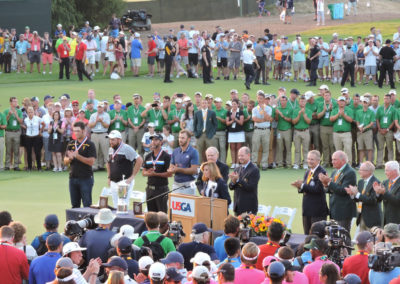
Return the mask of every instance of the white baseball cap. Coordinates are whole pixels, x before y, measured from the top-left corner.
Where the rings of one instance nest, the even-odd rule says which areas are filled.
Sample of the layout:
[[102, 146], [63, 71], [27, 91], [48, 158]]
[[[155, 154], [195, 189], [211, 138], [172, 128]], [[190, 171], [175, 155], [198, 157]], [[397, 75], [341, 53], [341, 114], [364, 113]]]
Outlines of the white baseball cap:
[[191, 275], [192, 277], [193, 278], [199, 280], [206, 280], [210, 278], [210, 274], [207, 268], [208, 267], [202, 266], [196, 266], [193, 270]]
[[396, 90], [392, 89], [388, 92], [388, 94], [393, 95], [397, 95], [397, 94]]
[[211, 94], [206, 94], [205, 98], [207, 98], [205, 99], [209, 98], [213, 99], [213, 95]]
[[165, 265], [159, 262], [158, 262], [151, 264], [149, 271], [149, 277], [154, 280], [157, 281], [161, 281], [165, 278], [166, 274], [166, 269]]
[[139, 259], [138, 264], [140, 270], [146, 270], [147, 268], [147, 266], [152, 265], [154, 263], [153, 259], [149, 256], [144, 256]]
[[259, 94], [264, 95], [265, 95], [264, 91], [263, 90], [259, 90], [255, 93], [258, 95], [261, 95]]
[[135, 32], [134, 35], [134, 37], [138, 38], [139, 36], [140, 38], [140, 34], [137, 32]]
[[341, 91], [341, 93], [346, 93], [346, 95], [349, 91], [348, 88], [342, 88]]
[[304, 95], [306, 100], [308, 100], [316, 95], [311, 91], [306, 91]]
[[94, 29], [94, 31], [99, 30], [100, 30], [100, 27], [99, 26], [95, 26]]
[[366, 96], [361, 96], [360, 99], [361, 102], [365, 102], [369, 103], [369, 98], [365, 97]]
[[320, 90], [324, 89], [325, 90], [329, 90], [329, 87], [326, 85], [324, 84], [320, 86], [319, 89]]
[[121, 133], [117, 130], [112, 130], [107, 136], [107, 138], [114, 139], [122, 139], [122, 137]]
[[123, 236], [127, 237], [132, 240], [136, 240], [139, 236], [139, 234], [138, 233], [134, 233], [135, 231], [133, 226], [127, 224], [122, 226], [121, 226], [120, 230], [120, 234]]
[[180, 105], [182, 103], [182, 99], [181, 98], [177, 98], [176, 100], [175, 98], [175, 103], [179, 103]]
[[189, 97], [184, 97], [183, 100], [183, 102], [186, 102], [191, 101], [191, 98]]
[[231, 100], [229, 100], [224, 104], [231, 106], [232, 106], [232, 104]]
[[211, 261], [211, 259], [209, 255], [203, 252], [197, 252], [194, 258], [191, 259], [190, 262], [193, 263], [200, 265], [201, 265], [206, 261], [212, 262]]
[[229, 92], [232, 93], [237, 93], [239, 92], [235, 89], [233, 89]]
[[72, 252], [77, 251], [83, 251], [87, 249], [85, 248], [80, 247], [78, 243], [76, 242], [70, 242], [64, 245], [62, 250], [63, 256], [65, 256]]
[[340, 101], [346, 101], [346, 97], [342, 96], [339, 96], [337, 100]]
[[222, 102], [222, 99], [219, 97], [217, 97], [213, 100], [216, 102]]

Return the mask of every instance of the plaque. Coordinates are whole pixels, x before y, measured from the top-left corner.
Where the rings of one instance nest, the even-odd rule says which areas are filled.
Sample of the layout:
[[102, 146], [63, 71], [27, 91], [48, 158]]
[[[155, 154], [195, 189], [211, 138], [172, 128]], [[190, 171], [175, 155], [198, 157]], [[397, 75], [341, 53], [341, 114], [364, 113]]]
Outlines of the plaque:
[[100, 196], [99, 204], [99, 208], [101, 209], [104, 208], [108, 208], [108, 197], [102, 196]]
[[143, 215], [142, 204], [143, 203], [134, 201], [133, 204], [133, 214], [136, 215]]

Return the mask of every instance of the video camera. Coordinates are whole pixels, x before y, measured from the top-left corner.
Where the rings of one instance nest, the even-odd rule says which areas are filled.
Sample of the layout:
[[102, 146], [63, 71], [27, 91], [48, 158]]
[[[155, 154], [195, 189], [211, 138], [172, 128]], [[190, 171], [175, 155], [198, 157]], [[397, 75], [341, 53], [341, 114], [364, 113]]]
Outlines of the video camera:
[[250, 241], [250, 237], [251, 237], [250, 233], [251, 231], [249, 227], [248, 228], [249, 224], [250, 226], [251, 220], [249, 215], [245, 215], [240, 221], [240, 226], [238, 235], [241, 245], [242, 245]]
[[400, 247], [398, 246], [392, 248], [388, 248], [378, 249], [375, 254], [370, 254], [368, 257], [368, 267], [373, 270], [379, 272], [387, 272], [392, 270], [396, 267], [400, 266]]
[[88, 214], [90, 215], [86, 215], [83, 219], [77, 221], [73, 220], [67, 221], [64, 228], [64, 234], [73, 241], [78, 241], [88, 229], [93, 229], [97, 228], [97, 224], [94, 221], [94, 215]]
[[181, 222], [179, 221], [171, 221], [173, 222], [169, 222], [169, 228], [167, 236], [169, 238], [173, 241], [174, 245], [177, 246], [180, 242], [182, 237], [185, 237], [186, 235], [183, 230], [183, 227]]

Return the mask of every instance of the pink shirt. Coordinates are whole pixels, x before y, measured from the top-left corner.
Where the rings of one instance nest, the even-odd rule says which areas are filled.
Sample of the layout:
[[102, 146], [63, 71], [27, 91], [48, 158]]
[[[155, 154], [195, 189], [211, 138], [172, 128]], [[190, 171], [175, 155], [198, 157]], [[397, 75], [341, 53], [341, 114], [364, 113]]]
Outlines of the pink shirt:
[[336, 267], [339, 273], [340, 273], [340, 269], [336, 264], [331, 261], [327, 259], [325, 260], [321, 260], [321, 257], [317, 257], [314, 262], [306, 266], [305, 267], [303, 272], [307, 277], [309, 281], [309, 284], [322, 284], [319, 280], [319, 273], [321, 268], [324, 263], [333, 263]]
[[33, 36], [31, 43], [31, 51], [39, 51], [40, 53], [41, 49], [41, 42], [39, 38], [37, 36], [36, 40]]
[[[291, 282], [283, 281], [283, 284], [292, 284], [290, 283], [297, 284], [309, 284], [309, 282], [307, 276], [303, 273], [296, 271], [295, 274], [293, 281], [294, 282]], [[261, 284], [268, 284], [270, 283], [269, 278], [266, 278]]]
[[263, 271], [257, 269], [252, 267], [249, 268], [243, 265], [242, 265], [238, 268], [236, 268], [235, 273], [235, 277], [234, 284], [243, 284], [256, 283], [260, 283], [265, 280], [265, 275]]

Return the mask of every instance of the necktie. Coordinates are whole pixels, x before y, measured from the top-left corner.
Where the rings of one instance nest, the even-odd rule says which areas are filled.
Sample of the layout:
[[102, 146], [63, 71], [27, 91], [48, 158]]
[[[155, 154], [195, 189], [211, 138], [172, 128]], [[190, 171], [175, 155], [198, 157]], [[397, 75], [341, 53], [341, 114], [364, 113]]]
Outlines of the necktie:
[[334, 182], [336, 182], [341, 173], [342, 172], [338, 171], [335, 176], [334, 178]]
[[307, 183], [308, 185], [313, 177], [314, 172], [311, 170], [310, 169], [307, 179]]
[[202, 110], [203, 114], [203, 132], [207, 131], [206, 130], [206, 125], [207, 113], [207, 109], [206, 111]]
[[389, 191], [390, 191], [393, 184], [394, 184], [393, 180], [390, 180], [389, 183], [388, 187]]
[[363, 188], [362, 193], [363, 194], [365, 194], [367, 184], [367, 180], [364, 180]]

